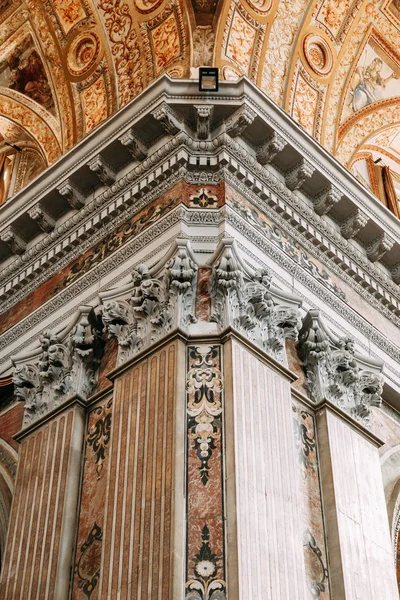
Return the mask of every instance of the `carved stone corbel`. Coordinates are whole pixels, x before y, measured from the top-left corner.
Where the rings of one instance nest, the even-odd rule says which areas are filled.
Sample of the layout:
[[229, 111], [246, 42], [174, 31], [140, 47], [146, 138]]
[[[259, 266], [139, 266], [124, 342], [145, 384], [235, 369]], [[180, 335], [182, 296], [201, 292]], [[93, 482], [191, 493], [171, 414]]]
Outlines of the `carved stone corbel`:
[[256, 155], [259, 162], [263, 165], [271, 163], [274, 159], [276, 155], [280, 152], [286, 147], [288, 143], [281, 135], [274, 131], [271, 137], [258, 147]]
[[127, 148], [130, 153], [134, 159], [140, 161], [147, 157], [148, 151], [146, 147], [135, 134], [133, 128], [131, 128], [123, 135], [119, 139], [120, 143]]
[[18, 233], [17, 233], [12, 225], [11, 225], [3, 231], [0, 236], [1, 241], [5, 243], [8, 246], [12, 253], [21, 255], [25, 252], [27, 244]]
[[24, 427], [41, 417], [70, 397], [76, 395], [82, 398], [87, 398], [94, 392], [97, 382], [98, 368], [102, 351], [102, 339], [98, 323], [91, 307], [82, 306], [79, 310], [76, 318], [65, 330], [60, 333], [45, 331], [39, 341], [40, 345], [37, 350], [26, 355], [21, 355], [11, 358], [14, 365], [14, 374], [13, 379], [16, 397], [25, 403]]
[[278, 361], [286, 364], [285, 339], [297, 337], [299, 318], [299, 307], [301, 303], [297, 298], [286, 296], [271, 287], [271, 276], [266, 270], [257, 271], [250, 268], [244, 263], [237, 251], [234, 239], [224, 239], [220, 244], [212, 261], [212, 273], [209, 283], [209, 290], [212, 302], [212, 310], [210, 320], [216, 322], [220, 329], [230, 326], [236, 329], [246, 337]]
[[43, 232], [49, 233], [54, 229], [55, 225], [55, 221], [47, 211], [38, 203], [29, 209], [28, 213], [31, 219], [35, 221]]
[[64, 183], [60, 185], [57, 189], [59, 193], [73, 209], [78, 210], [84, 206], [85, 202], [85, 198], [81, 191], [77, 187], [69, 178]]
[[367, 255], [369, 259], [373, 262], [380, 260], [388, 251], [390, 251], [394, 244], [394, 240], [385, 233], [381, 233], [383, 234], [369, 244], [366, 248]]
[[311, 177], [316, 169], [305, 159], [303, 158], [291, 169], [285, 173], [285, 182], [287, 187], [292, 191], [301, 188], [305, 181]]
[[321, 216], [328, 213], [332, 209], [334, 205], [338, 203], [343, 196], [342, 192], [337, 188], [331, 184], [323, 190], [313, 199], [314, 203], [314, 209], [317, 214]]
[[103, 321], [109, 336], [119, 341], [118, 365], [124, 363], [140, 351], [160, 339], [170, 331], [178, 327], [187, 331], [191, 323], [195, 321], [195, 295], [197, 272], [198, 268], [193, 256], [188, 240], [178, 239], [165, 258], [151, 269], [142, 264], [132, 272], [132, 282], [122, 290], [121, 294], [114, 290], [100, 294], [102, 305], [100, 310]]
[[160, 106], [155, 109], [151, 114], [163, 127], [167, 134], [172, 135], [172, 136], [176, 134], [182, 129], [182, 125], [179, 119], [176, 114], [170, 106], [164, 102]]
[[94, 172], [102, 184], [108, 186], [112, 185], [116, 179], [116, 174], [114, 170], [110, 167], [100, 155], [96, 155], [92, 160], [88, 162], [88, 166], [91, 171]]
[[225, 128], [226, 132], [232, 137], [236, 137], [242, 134], [246, 128], [252, 124], [257, 115], [251, 108], [246, 105], [243, 105], [235, 111], [233, 115], [226, 120], [225, 124]]
[[209, 137], [210, 131], [211, 120], [214, 108], [213, 105], [202, 104], [200, 105], [195, 105], [194, 107], [196, 115], [196, 132], [198, 139], [203, 140], [207, 139]]
[[369, 217], [359, 209], [357, 209], [341, 224], [341, 232], [342, 236], [346, 239], [350, 239], [355, 237], [360, 230], [368, 223]]
[[318, 310], [310, 310], [305, 317], [299, 335], [299, 354], [305, 369], [309, 395], [316, 403], [327, 399], [347, 412], [355, 419], [368, 426], [372, 406], [380, 406], [383, 386], [383, 379], [381, 373], [382, 366], [364, 357], [355, 354], [354, 341], [351, 337], [341, 338], [334, 337], [325, 327], [321, 320]]
[[392, 267], [391, 272], [392, 278], [395, 283], [400, 284], [400, 263], [397, 263]]

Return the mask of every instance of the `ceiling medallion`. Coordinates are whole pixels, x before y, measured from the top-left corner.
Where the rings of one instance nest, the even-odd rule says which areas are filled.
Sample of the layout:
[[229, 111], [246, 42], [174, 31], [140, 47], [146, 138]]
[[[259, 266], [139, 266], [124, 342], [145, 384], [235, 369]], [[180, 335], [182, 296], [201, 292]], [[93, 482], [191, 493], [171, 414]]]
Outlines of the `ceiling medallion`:
[[67, 66], [68, 70], [73, 77], [80, 79], [86, 77], [93, 68], [98, 62], [101, 46], [99, 37], [94, 31], [85, 31], [77, 35], [72, 41], [69, 47], [67, 55]]
[[148, 13], [156, 9], [161, 4], [163, 0], [135, 0], [135, 5], [138, 11], [142, 13]]
[[305, 37], [303, 44], [304, 54], [307, 61], [312, 70], [318, 75], [325, 77], [331, 73], [333, 65], [333, 58], [331, 49], [326, 40], [315, 34], [310, 34]]
[[256, 12], [260, 14], [264, 14], [268, 13], [270, 9], [272, 4], [272, 0], [247, 0], [250, 7]]

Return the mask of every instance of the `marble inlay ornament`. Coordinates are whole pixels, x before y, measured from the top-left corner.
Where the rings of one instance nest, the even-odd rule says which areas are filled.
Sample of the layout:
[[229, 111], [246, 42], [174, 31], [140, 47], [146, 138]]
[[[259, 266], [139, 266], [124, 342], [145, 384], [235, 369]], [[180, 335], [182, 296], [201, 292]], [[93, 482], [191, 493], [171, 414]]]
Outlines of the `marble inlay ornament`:
[[303, 44], [304, 54], [308, 64], [317, 75], [324, 77], [330, 74], [333, 67], [333, 56], [329, 45], [325, 39], [318, 35], [314, 34], [310, 34], [305, 37]]
[[366, 357], [357, 355], [354, 348], [354, 341], [351, 337], [337, 338], [325, 328], [320, 318], [319, 310], [310, 310], [306, 316], [299, 334], [299, 352], [304, 364], [306, 373], [308, 390], [311, 398], [316, 402], [329, 400], [347, 412], [354, 418], [368, 426], [372, 406], [380, 407], [382, 400], [381, 396], [383, 388], [382, 365], [377, 363]]
[[271, 287], [271, 277], [267, 271], [257, 271], [247, 266], [238, 253], [234, 239], [228, 238], [221, 242], [212, 261], [212, 274], [210, 279], [209, 288], [212, 304], [211, 321], [216, 322], [221, 329], [229, 326], [233, 327], [275, 359], [286, 364], [285, 339], [290, 338], [296, 338], [299, 324], [299, 308], [301, 301], [297, 298], [288, 295]]
[[39, 340], [40, 348], [11, 358], [15, 369], [13, 379], [16, 398], [24, 402], [25, 407], [24, 420], [24, 426], [28, 425], [44, 415], [70, 397], [77, 395], [83, 398], [88, 398], [93, 392], [97, 384], [98, 368], [103, 346], [101, 338], [100, 327], [91, 307], [81, 306], [73, 322], [60, 333], [45, 331]]
[[195, 558], [195, 568], [194, 573], [197, 579], [186, 582], [187, 593], [184, 600], [226, 600], [226, 582], [215, 578], [221, 558], [216, 556], [210, 545], [210, 540], [209, 529], [205, 523], [202, 530], [202, 545], [198, 553]]
[[122, 364], [131, 358], [138, 352], [160, 339], [167, 333], [178, 327], [187, 330], [190, 324], [195, 321], [195, 287], [198, 268], [191, 250], [189, 240], [177, 239], [166, 256], [156, 265], [150, 269], [144, 264], [139, 265], [132, 273], [132, 282], [120, 290], [112, 290], [100, 294], [102, 305], [100, 309], [103, 321], [109, 336], [118, 340], [119, 347], [118, 364]]
[[200, 464], [201, 478], [203, 485], [207, 484], [209, 476], [209, 460], [215, 447], [215, 440], [220, 439], [221, 433], [220, 420], [222, 412], [221, 394], [222, 390], [222, 373], [216, 365], [216, 358], [219, 352], [214, 347], [210, 347], [207, 352], [202, 352], [196, 347], [190, 347], [190, 354], [191, 367], [188, 371], [187, 380], [187, 390], [188, 400], [187, 407], [189, 436], [193, 441]]

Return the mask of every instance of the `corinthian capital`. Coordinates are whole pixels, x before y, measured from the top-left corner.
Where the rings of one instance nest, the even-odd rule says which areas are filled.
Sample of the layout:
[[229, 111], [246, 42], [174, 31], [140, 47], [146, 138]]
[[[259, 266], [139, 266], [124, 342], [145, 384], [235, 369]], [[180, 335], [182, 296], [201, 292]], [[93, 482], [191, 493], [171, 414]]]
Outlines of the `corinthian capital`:
[[372, 406], [380, 406], [383, 386], [383, 379], [381, 373], [382, 366], [365, 357], [355, 354], [354, 341], [351, 337], [337, 338], [326, 329], [317, 310], [310, 310], [305, 317], [299, 335], [299, 353], [304, 365], [310, 397], [316, 402], [327, 399], [350, 414], [350, 416], [368, 426]]
[[178, 239], [171, 247], [166, 257], [151, 269], [145, 264], [139, 265], [132, 273], [131, 284], [123, 288], [120, 294], [114, 290], [99, 294], [102, 302], [101, 311], [102, 318], [109, 336], [118, 340], [119, 348], [118, 363], [121, 364], [127, 361], [140, 351], [160, 339], [169, 332], [178, 327], [186, 331], [194, 320], [197, 268], [188, 240]]
[[275, 359], [286, 364], [285, 339], [297, 337], [299, 319], [299, 306], [301, 302], [296, 298], [280, 293], [278, 298], [277, 291], [271, 287], [271, 277], [268, 271], [264, 270], [257, 271], [247, 266], [238, 252], [234, 240], [228, 238], [222, 241], [212, 261], [212, 273], [209, 284], [209, 290], [212, 302], [212, 308], [211, 321], [215, 321], [221, 330], [230, 326], [237, 330]]

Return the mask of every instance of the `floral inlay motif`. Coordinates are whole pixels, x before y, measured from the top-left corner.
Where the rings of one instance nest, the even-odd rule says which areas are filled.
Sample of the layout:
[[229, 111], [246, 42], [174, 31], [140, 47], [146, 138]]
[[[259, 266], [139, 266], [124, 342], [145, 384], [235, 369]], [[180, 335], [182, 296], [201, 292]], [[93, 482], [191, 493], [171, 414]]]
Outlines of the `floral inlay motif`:
[[[316, 466], [314, 456], [311, 461], [311, 453], [315, 452], [316, 446], [315, 435], [313, 425], [313, 420], [311, 420], [312, 426], [310, 424], [310, 414], [303, 410], [299, 410], [299, 416], [301, 417], [301, 421], [296, 418], [293, 420], [296, 444], [299, 454], [299, 459], [302, 466], [306, 469], [316, 470]], [[297, 414], [297, 409], [293, 407], [294, 412]]]
[[79, 576], [78, 586], [82, 591], [89, 600], [93, 592], [97, 585], [99, 579], [102, 549], [102, 541], [103, 533], [101, 528], [95, 523], [86, 540], [82, 545], [80, 549], [80, 555], [75, 565], [74, 572]]
[[217, 196], [212, 194], [208, 188], [201, 188], [193, 194], [189, 196], [189, 201], [190, 199], [189, 206], [192, 207], [198, 207], [202, 208], [217, 207]]
[[[320, 597], [322, 593], [328, 591], [328, 587], [327, 584], [329, 575], [328, 570], [324, 563], [324, 558], [323, 554], [310, 530], [308, 528], [304, 535], [304, 539], [303, 543], [305, 547], [311, 554], [310, 560], [308, 562], [313, 562], [314, 580], [308, 582], [312, 598], [316, 599]], [[319, 572], [319, 576], [318, 578], [317, 572]]]
[[112, 398], [105, 405], [97, 408], [94, 412], [98, 417], [94, 423], [88, 428], [87, 442], [93, 451], [93, 458], [96, 465], [96, 470], [98, 478], [100, 478], [106, 456], [105, 457], [106, 449], [110, 441], [111, 429], [111, 422]]
[[185, 586], [187, 590], [186, 600], [225, 600], [226, 596], [226, 584], [223, 580], [215, 579], [219, 565], [222, 561], [222, 558], [217, 556], [212, 550], [210, 544], [210, 538], [209, 529], [205, 523], [202, 530], [202, 545], [194, 560], [195, 564], [194, 573], [197, 579], [187, 582]]
[[221, 437], [221, 424], [222, 406], [221, 402], [222, 382], [219, 360], [219, 347], [210, 346], [206, 352], [201, 352], [197, 347], [191, 347], [189, 351], [189, 367], [187, 379], [187, 386], [188, 402], [187, 406], [188, 420], [188, 436], [194, 445], [200, 464], [201, 479], [204, 486], [208, 483], [209, 476], [209, 461], [215, 446], [215, 441]]

